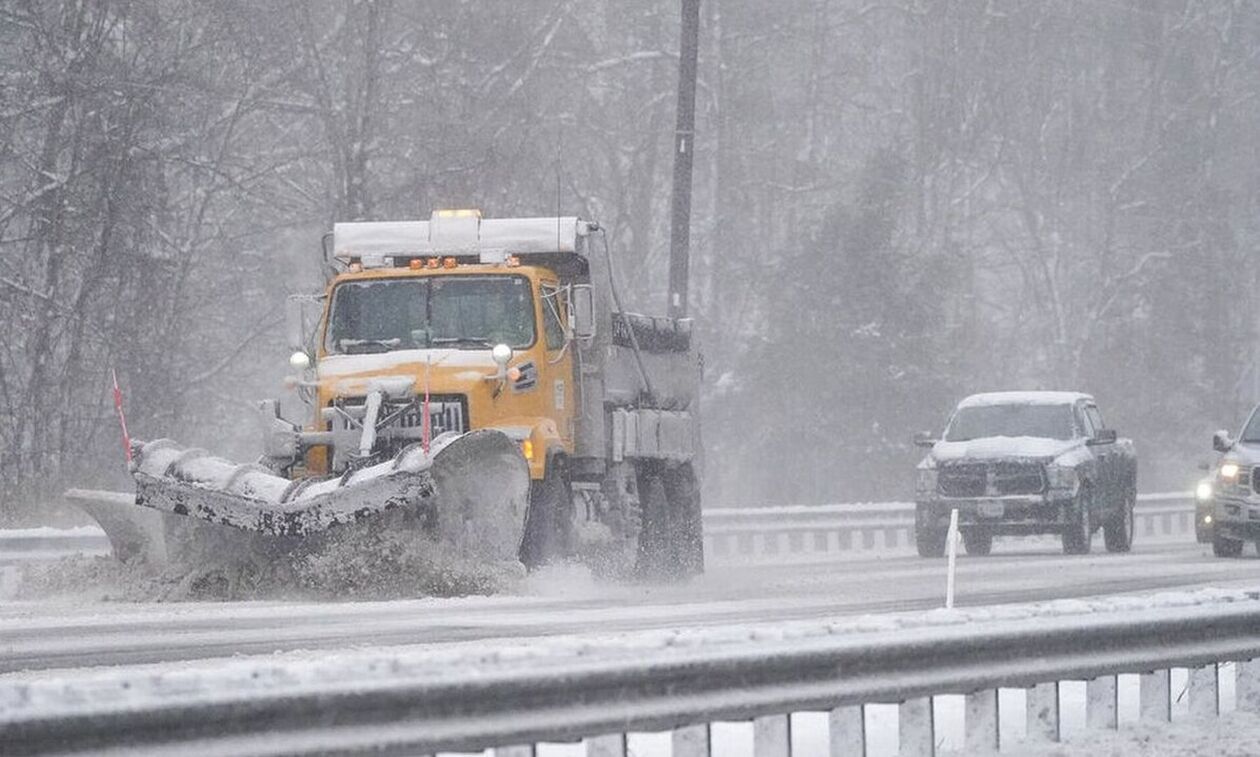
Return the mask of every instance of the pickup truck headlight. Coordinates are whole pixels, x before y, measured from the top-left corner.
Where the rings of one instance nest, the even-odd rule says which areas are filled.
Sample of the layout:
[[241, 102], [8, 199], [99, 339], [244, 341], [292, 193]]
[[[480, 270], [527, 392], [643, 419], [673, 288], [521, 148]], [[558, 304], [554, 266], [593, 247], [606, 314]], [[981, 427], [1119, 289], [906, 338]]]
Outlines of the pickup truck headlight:
[[1212, 499], [1212, 486], [1210, 481], [1200, 481], [1197, 486], [1196, 491], [1196, 500], [1200, 502], [1206, 502]]
[[1074, 491], [1077, 487], [1079, 480], [1077, 472], [1075, 468], [1067, 467], [1056, 465], [1048, 465], [1045, 470], [1049, 487], [1053, 489]]
[[1236, 462], [1230, 461], [1222, 464], [1219, 469], [1220, 478], [1225, 481], [1233, 483], [1237, 481], [1242, 467]]
[[917, 492], [926, 494], [935, 492], [937, 488], [937, 470], [934, 468], [921, 468], [917, 468], [917, 477], [916, 490]]

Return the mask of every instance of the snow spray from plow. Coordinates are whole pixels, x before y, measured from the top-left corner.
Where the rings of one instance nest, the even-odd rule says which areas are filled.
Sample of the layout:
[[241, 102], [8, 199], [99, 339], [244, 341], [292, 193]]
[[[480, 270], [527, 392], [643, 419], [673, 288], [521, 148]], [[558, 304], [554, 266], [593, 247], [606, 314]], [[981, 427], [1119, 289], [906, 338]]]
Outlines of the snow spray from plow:
[[260, 465], [241, 465], [165, 440], [134, 442], [131, 469], [137, 486], [134, 504], [102, 499], [74, 501], [102, 526], [116, 554], [123, 561], [141, 560], [157, 567], [173, 563], [203, 564], [209, 558], [254, 561], [318, 553], [333, 542], [377, 532], [414, 542], [417, 549], [441, 548], [451, 554], [489, 564], [516, 561], [524, 530], [529, 488], [529, 470], [515, 443], [499, 431], [483, 430], [445, 435], [435, 438], [428, 453], [421, 444], [410, 445], [386, 462], [350, 470], [337, 478], [289, 480]]

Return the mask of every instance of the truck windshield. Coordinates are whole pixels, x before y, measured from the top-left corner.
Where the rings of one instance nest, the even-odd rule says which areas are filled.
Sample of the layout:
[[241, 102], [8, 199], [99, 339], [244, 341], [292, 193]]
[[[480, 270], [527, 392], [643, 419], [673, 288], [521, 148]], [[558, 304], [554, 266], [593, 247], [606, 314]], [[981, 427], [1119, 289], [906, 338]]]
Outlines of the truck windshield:
[[1260, 443], [1260, 412], [1253, 412], [1244, 429], [1239, 440], [1240, 442], [1253, 444]]
[[344, 282], [334, 289], [325, 349], [335, 354], [355, 354], [438, 347], [473, 350], [489, 349], [500, 343], [519, 349], [532, 346], [535, 336], [533, 299], [529, 280], [522, 276], [435, 276], [422, 278], [407, 278]]
[[966, 441], [979, 438], [1002, 436], [1007, 437], [1034, 437], [1066, 440], [1073, 437], [1073, 428], [1071, 406], [1066, 404], [1001, 404], [995, 405], [965, 407], [957, 410], [950, 422], [945, 435], [945, 441]]

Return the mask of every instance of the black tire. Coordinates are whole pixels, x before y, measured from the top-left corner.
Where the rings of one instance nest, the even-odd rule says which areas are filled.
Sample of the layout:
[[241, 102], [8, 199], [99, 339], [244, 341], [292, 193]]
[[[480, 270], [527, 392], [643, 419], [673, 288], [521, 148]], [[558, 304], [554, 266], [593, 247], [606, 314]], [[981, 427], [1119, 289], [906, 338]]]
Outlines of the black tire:
[[671, 530], [672, 526], [663, 478], [663, 466], [655, 462], [642, 461], [636, 465], [638, 495], [642, 521], [636, 558], [636, 573], [642, 577], [652, 579], [672, 578], [680, 572], [672, 546]]
[[1084, 484], [1078, 494], [1076, 506], [1062, 535], [1062, 546], [1064, 554], [1078, 555], [1089, 554], [1092, 548], [1093, 530], [1090, 518], [1092, 499], [1092, 490]]
[[993, 541], [993, 534], [989, 532], [979, 531], [963, 531], [962, 538], [967, 555], [980, 556], [986, 556], [991, 553]]
[[678, 577], [694, 576], [704, 572], [704, 550], [701, 502], [699, 484], [692, 465], [687, 463], [665, 468], [662, 479], [666, 500], [668, 504], [671, 525], [670, 542]]
[[1135, 520], [1134, 511], [1136, 495], [1134, 490], [1130, 489], [1123, 495], [1124, 499], [1119, 511], [1109, 518], [1103, 529], [1105, 547], [1108, 552], [1117, 553], [1126, 553], [1131, 551], [1134, 533]]
[[543, 479], [531, 482], [530, 498], [526, 519], [526, 523], [519, 556], [526, 568], [532, 570], [551, 562], [569, 557], [573, 549], [574, 509], [572, 491], [562, 457], [548, 459], [546, 473]]
[[1244, 544], [1243, 540], [1231, 539], [1219, 534], [1214, 534], [1212, 543], [1214, 556], [1222, 558], [1236, 558], [1242, 555]]
[[915, 538], [917, 551], [920, 557], [929, 558], [939, 558], [944, 556], [946, 547], [947, 535], [946, 531], [916, 524], [915, 529]]
[[640, 461], [636, 467], [641, 526], [636, 555], [636, 572], [640, 577], [652, 580], [677, 581], [701, 573], [704, 565], [700, 494], [694, 470], [690, 464], [669, 466], [657, 461]]

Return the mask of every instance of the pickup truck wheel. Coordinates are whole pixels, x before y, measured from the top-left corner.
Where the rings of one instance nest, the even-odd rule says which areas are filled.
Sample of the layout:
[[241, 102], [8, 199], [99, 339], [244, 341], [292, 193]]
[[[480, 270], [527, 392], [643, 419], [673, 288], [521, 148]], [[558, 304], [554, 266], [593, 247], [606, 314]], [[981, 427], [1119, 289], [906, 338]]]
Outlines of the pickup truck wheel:
[[1134, 532], [1134, 522], [1135, 493], [1132, 489], [1124, 495], [1125, 498], [1119, 512], [1114, 514], [1104, 527], [1104, 539], [1106, 550], [1113, 553], [1125, 553], [1131, 551]]
[[1076, 506], [1073, 511], [1062, 535], [1062, 545], [1064, 554], [1087, 554], [1091, 551], [1093, 531], [1090, 521], [1091, 504], [1093, 500], [1092, 490], [1089, 486], [1082, 485], [1077, 497]]
[[963, 532], [962, 537], [965, 549], [968, 555], [979, 556], [986, 556], [991, 553], [993, 541], [993, 537], [992, 533], [984, 532]]
[[935, 529], [916, 524], [915, 529], [916, 548], [920, 557], [931, 558], [939, 558], [944, 556], [947, 537], [947, 531]]
[[1219, 534], [1214, 534], [1212, 543], [1213, 547], [1213, 552], [1216, 557], [1233, 558], [1239, 557], [1243, 550], [1244, 542], [1241, 540], [1231, 539]]

